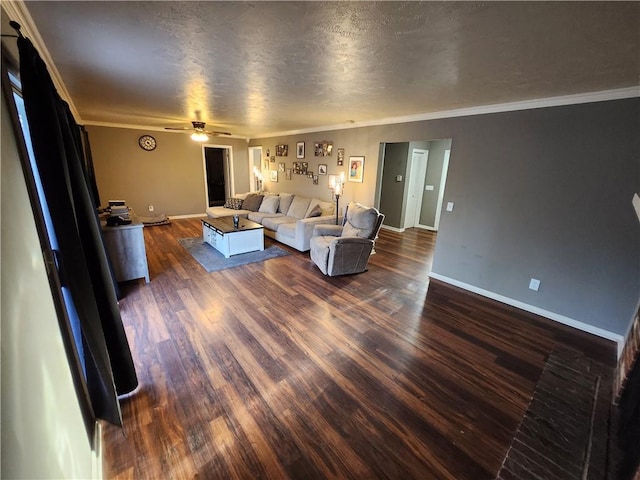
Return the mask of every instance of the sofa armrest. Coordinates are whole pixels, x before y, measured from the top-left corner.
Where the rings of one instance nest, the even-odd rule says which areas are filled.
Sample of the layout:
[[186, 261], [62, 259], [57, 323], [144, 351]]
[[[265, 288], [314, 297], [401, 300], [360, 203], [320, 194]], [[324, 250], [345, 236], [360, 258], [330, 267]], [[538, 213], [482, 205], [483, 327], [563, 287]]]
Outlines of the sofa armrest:
[[319, 224], [327, 224], [335, 221], [335, 217], [331, 216], [321, 216], [317, 217], [313, 217], [301, 219], [296, 222], [296, 243], [301, 245], [303, 251], [309, 250], [310, 246], [309, 245], [310, 238], [312, 237], [315, 226]]
[[313, 236], [333, 236], [338, 237], [342, 234], [343, 226], [337, 225], [319, 224], [321, 225], [316, 225], [313, 231]]

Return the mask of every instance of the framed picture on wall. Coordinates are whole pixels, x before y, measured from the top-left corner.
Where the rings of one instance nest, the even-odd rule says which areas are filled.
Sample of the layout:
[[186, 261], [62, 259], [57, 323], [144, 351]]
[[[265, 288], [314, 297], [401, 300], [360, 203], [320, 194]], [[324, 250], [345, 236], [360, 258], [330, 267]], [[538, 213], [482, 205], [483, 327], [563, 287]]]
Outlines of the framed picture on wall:
[[286, 167], [285, 163], [281, 162], [280, 164], [279, 162], [279, 166], [278, 171], [281, 172], [285, 172], [285, 165]]
[[318, 175], [327, 175], [327, 165], [325, 164], [319, 164], [318, 167]]
[[296, 149], [296, 155], [298, 159], [303, 159], [305, 156], [305, 142], [297, 142]]
[[288, 145], [284, 144], [280, 144], [276, 145], [276, 156], [288, 156]]
[[344, 148], [340, 148], [338, 149], [337, 150], [337, 166], [343, 166], [344, 162], [345, 149]]
[[271, 182], [277, 183], [278, 181], [278, 171], [276, 170], [271, 170], [270, 173], [270, 178]]
[[363, 176], [364, 164], [365, 156], [350, 156], [349, 161], [348, 182], [356, 182], [363, 183]]
[[290, 168], [286, 168], [286, 172], [285, 173], [287, 181], [292, 179], [292, 169]]

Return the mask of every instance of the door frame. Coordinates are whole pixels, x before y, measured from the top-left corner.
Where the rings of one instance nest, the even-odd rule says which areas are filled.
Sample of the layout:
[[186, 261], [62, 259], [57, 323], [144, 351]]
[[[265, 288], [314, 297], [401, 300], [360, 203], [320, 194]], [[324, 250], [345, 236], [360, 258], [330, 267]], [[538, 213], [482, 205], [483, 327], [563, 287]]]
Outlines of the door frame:
[[431, 229], [437, 231], [438, 229], [442, 211], [442, 206], [444, 198], [444, 193], [446, 186], [446, 182], [448, 171], [451, 149], [451, 148], [445, 150], [443, 164], [440, 186], [436, 207], [436, 212], [435, 216], [434, 225]]
[[262, 164], [263, 146], [253, 146], [248, 148], [249, 166], [249, 179], [250, 191], [254, 191], [257, 183], [256, 181], [256, 177], [254, 173], [254, 169], [255, 165], [253, 156], [257, 151], [259, 154], [259, 168], [262, 173]]

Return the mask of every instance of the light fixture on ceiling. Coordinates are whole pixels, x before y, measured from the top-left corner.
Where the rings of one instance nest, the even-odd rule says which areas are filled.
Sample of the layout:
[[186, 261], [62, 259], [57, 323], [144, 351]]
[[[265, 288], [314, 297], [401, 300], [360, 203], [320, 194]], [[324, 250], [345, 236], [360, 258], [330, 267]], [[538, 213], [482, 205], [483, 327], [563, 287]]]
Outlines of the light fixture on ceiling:
[[209, 140], [209, 136], [205, 133], [201, 131], [196, 131], [191, 134], [191, 139], [198, 142], [203, 142]]

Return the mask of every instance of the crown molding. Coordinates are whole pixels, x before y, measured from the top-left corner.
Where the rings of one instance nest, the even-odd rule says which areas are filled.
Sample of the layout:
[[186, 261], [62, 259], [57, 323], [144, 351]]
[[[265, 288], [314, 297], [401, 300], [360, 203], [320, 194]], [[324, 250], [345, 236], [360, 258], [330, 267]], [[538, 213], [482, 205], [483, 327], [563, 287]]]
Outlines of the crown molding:
[[[151, 131], [175, 134], [183, 134], [190, 133], [190, 130], [168, 130], [163, 127], [119, 123], [113, 122], [91, 121], [84, 121], [83, 125], [114, 128], [119, 128], [135, 130]], [[233, 135], [210, 135], [216, 138], [232, 138], [245, 140], [248, 144], [250, 138], [245, 136], [232, 134]]]
[[590, 103], [640, 97], [640, 86], [571, 95], [552, 97], [522, 101], [450, 110], [387, 118], [368, 121], [343, 123], [316, 128], [302, 129], [262, 134], [251, 139], [260, 139], [280, 136], [295, 135], [374, 126], [416, 122], [430, 120], [479, 115], [515, 111]]
[[32, 18], [24, 1], [22, 0], [2, 1], [2, 7], [10, 18], [20, 24], [22, 33], [25, 37], [29, 38], [38, 51], [48, 70], [54, 84], [61, 97], [67, 102], [72, 113], [77, 123], [81, 124], [82, 120], [78, 111], [75, 106], [60, 74]]

